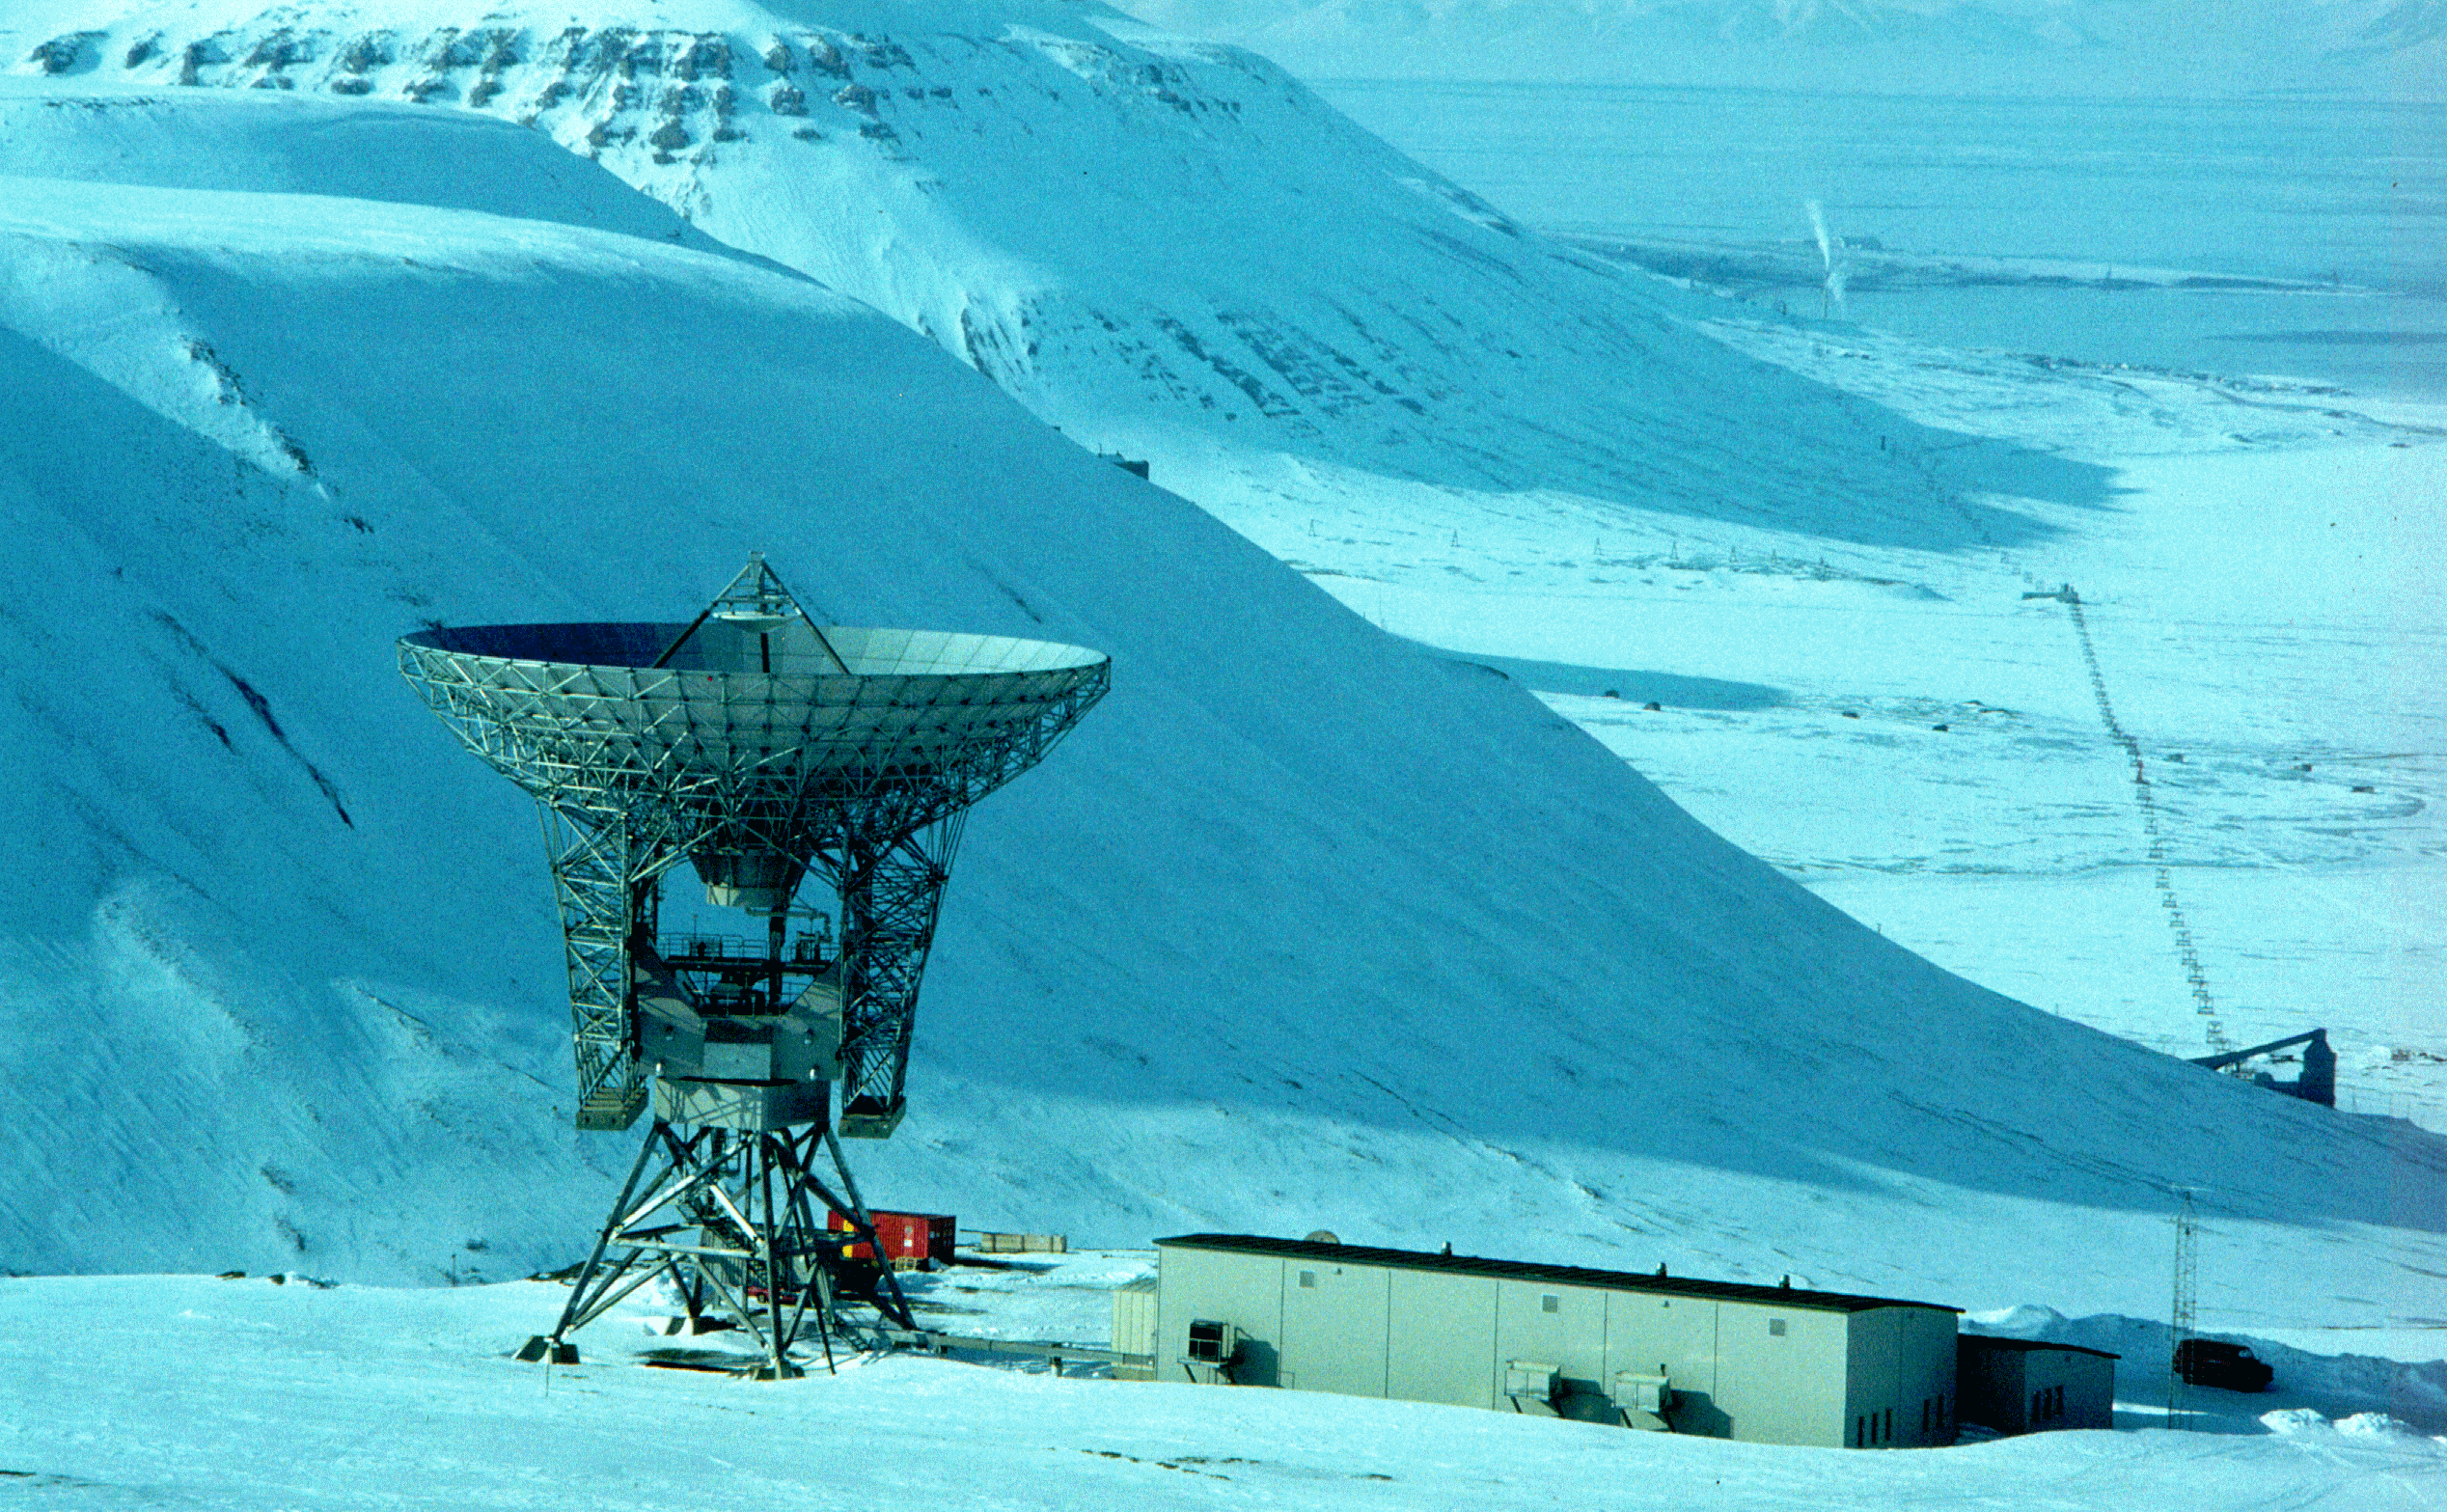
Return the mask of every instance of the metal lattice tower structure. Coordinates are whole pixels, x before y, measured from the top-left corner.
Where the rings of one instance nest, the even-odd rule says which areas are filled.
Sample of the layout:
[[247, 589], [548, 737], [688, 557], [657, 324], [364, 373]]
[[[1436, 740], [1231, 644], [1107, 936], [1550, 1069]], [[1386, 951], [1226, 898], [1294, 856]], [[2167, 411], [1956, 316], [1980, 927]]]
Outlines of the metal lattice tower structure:
[[2167, 1402], [2167, 1424], [2176, 1428], [2185, 1385], [2179, 1362], [2184, 1342], [2194, 1335], [2197, 1317], [2197, 1221], [2192, 1192], [2186, 1188], [2178, 1193], [2180, 1204], [2175, 1220], [2176, 1237], [2171, 1306]]
[[[836, 1259], [850, 1242], [876, 1243], [871, 1221], [831, 1132], [818, 1122], [763, 1131], [740, 1130], [716, 1120], [683, 1125], [657, 1119], [574, 1286], [555, 1332], [530, 1340], [520, 1358], [572, 1362], [576, 1352], [564, 1339], [649, 1282], [670, 1279], [691, 1333], [733, 1325], [747, 1332], [763, 1360], [759, 1379], [785, 1379], [804, 1373], [789, 1353], [813, 1325], [829, 1360], [836, 1331], [867, 1347], [889, 1347], [894, 1329], [915, 1330], [916, 1324], [896, 1284], [866, 1300], [843, 1294], [847, 1280]], [[818, 1153], [830, 1154], [849, 1196], [837, 1196], [814, 1169]], [[862, 1323], [844, 1305], [871, 1299], [877, 1317]], [[830, 1214], [850, 1218], [851, 1232], [833, 1229]]]
[[[759, 1300], [775, 1375], [811, 1293], [830, 1286], [814, 1200], [874, 1238], [835, 1136], [887, 1138], [901, 1118], [917, 996], [968, 808], [1040, 760], [1109, 688], [1110, 659], [1083, 647], [998, 637], [816, 625], [758, 555], [693, 621], [513, 624], [430, 629], [399, 643], [402, 674], [467, 748], [537, 799], [565, 941], [581, 1129], [622, 1131], [653, 1106], [656, 1125], [549, 1346], [648, 1278], [673, 1277], [693, 1318], [709, 1299], [741, 1315]], [[762, 943], [658, 935], [662, 880], [685, 860], [710, 902], [764, 918]], [[835, 894], [840, 941], [790, 925], [822, 915], [794, 906], [809, 878]], [[846, 1203], [811, 1175], [818, 1137], [840, 1175]]]
[[2133, 793], [2148, 841], [2147, 853], [2159, 901], [2176, 943], [2180, 961], [2212, 1056], [2223, 1056], [2235, 1050], [2217, 1011], [2188, 919], [2175, 892], [2170, 850], [2140, 744], [2121, 724], [2109, 696], [2083, 602], [2072, 584], [2065, 583], [2053, 593], [2025, 593], [2023, 598], [2055, 597], [2065, 604], [2074, 628], [2103, 728], [2131, 763]]

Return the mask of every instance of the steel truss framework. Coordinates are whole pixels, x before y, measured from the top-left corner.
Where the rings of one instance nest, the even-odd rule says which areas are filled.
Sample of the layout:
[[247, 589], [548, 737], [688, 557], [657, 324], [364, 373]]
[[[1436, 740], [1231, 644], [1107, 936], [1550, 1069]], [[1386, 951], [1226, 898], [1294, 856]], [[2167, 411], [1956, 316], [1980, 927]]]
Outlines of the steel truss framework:
[[[965, 811], [875, 849], [835, 843], [805, 859], [810, 870], [830, 882], [839, 901], [845, 972], [842, 1098], [846, 1132], [859, 1133], [876, 1120], [892, 1121], [902, 1103], [919, 988], [965, 816]], [[645, 1069], [635, 1056], [630, 943], [654, 939], [660, 875], [686, 853], [673, 845], [638, 846], [632, 830], [591, 831], [550, 807], [540, 814], [564, 933], [580, 1095], [578, 1128], [613, 1132], [631, 1126], [649, 1101]]]
[[843, 1079], [845, 1130], [860, 1127], [849, 1119], [895, 1118], [902, 1102], [918, 994], [950, 866], [967, 817], [965, 807], [945, 820], [900, 839], [879, 854], [853, 853], [839, 869], [845, 972]]
[[[757, 559], [709, 609], [761, 617], [822, 648], [818, 671], [709, 670], [662, 664], [702, 625], [499, 626], [411, 635], [399, 644], [401, 672], [466, 747], [537, 799], [565, 934], [581, 1129], [629, 1128], [649, 1101], [638, 1056], [629, 940], [651, 937], [659, 878], [684, 858], [779, 857], [830, 885], [839, 896], [845, 981], [842, 1133], [886, 1135], [899, 1115], [917, 998], [945, 883], [969, 806], [1036, 763], [1108, 689], [1111, 663], [1095, 653], [1028, 643], [934, 636], [936, 642], [1068, 653], [1071, 659], [942, 674], [908, 659], [882, 673], [825, 670], [850, 667]], [[836, 636], [915, 637], [915, 633], [831, 631]], [[776, 634], [756, 636], [769, 668]]]
[[[791, 1354], [812, 1327], [830, 1363], [835, 1333], [863, 1348], [885, 1347], [894, 1330], [915, 1332], [913, 1318], [838, 1143], [820, 1123], [759, 1135], [708, 1126], [687, 1129], [657, 1119], [550, 1335], [536, 1336], [519, 1352], [521, 1360], [575, 1362], [578, 1354], [566, 1338], [650, 1282], [667, 1281], [693, 1333], [734, 1323], [752, 1335], [763, 1363], [755, 1373], [761, 1379], [784, 1379], [805, 1373]], [[878, 1257], [880, 1290], [868, 1296], [845, 1284], [862, 1269], [843, 1265], [843, 1248], [860, 1240]], [[819, 1151], [829, 1155], [847, 1199], [832, 1192], [812, 1169]], [[829, 1228], [827, 1214], [841, 1213], [854, 1226], [846, 1233]], [[871, 1305], [876, 1317], [862, 1320], [849, 1308]]]
[[2192, 1337], [2197, 1326], [2197, 1217], [2192, 1189], [2178, 1189], [2179, 1206], [2175, 1220], [2175, 1241], [2170, 1325], [2170, 1360], [2167, 1388], [2167, 1427], [2176, 1428], [2186, 1425], [2179, 1416], [2184, 1404], [2185, 1376], [2181, 1367], [2185, 1341]]
[[[875, 1346], [917, 1332], [836, 1135], [888, 1136], [900, 1115], [918, 991], [969, 806], [1036, 763], [1108, 690], [1110, 660], [1083, 647], [1005, 638], [816, 626], [758, 557], [689, 625], [621, 622], [437, 627], [399, 642], [401, 673], [465, 747], [536, 798], [565, 939], [581, 1129], [624, 1130], [654, 1103], [658, 1114], [552, 1334], [530, 1340], [522, 1359], [575, 1360], [566, 1337], [648, 1283], [667, 1282], [697, 1331], [718, 1314], [753, 1334], [771, 1378], [802, 1373], [791, 1353], [812, 1323], [830, 1360], [834, 1333]], [[660, 1033], [726, 1031], [729, 1045], [773, 1044], [744, 1022], [786, 1015], [784, 980], [839, 971], [839, 1118], [811, 1066], [754, 1055], [673, 1060], [668, 1081], [640, 1061], [641, 1015], [650, 1007]], [[656, 949], [661, 880], [681, 860], [693, 860], [712, 901], [767, 917], [761, 985], [746, 987], [724, 949], [696, 982]], [[837, 893], [841, 931], [839, 961], [784, 956], [786, 921], [810, 875]], [[850, 1266], [843, 1247], [864, 1241], [880, 1272]], [[839, 1197], [814, 1172], [819, 1145], [841, 1181]], [[872, 1298], [844, 1284], [861, 1272], [881, 1280]], [[851, 1233], [829, 1231], [831, 1213], [847, 1217]], [[641, 1008], [642, 967], [653, 989]]]

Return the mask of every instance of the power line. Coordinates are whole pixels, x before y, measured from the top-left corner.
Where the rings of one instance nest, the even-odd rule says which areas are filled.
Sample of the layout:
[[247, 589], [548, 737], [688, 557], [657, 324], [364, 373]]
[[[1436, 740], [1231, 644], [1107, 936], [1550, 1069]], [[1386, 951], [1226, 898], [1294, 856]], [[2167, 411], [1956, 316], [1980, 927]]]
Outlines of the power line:
[[2196, 1012], [2205, 1022], [2207, 1040], [2213, 1053], [2222, 1054], [2234, 1048], [2222, 1026], [2199, 956], [2191, 927], [2174, 889], [2160, 819], [2138, 742], [2121, 725], [2112, 706], [2080, 596], [2069, 583], [2050, 595], [2033, 594], [2025, 596], [2054, 596], [2066, 605], [2074, 627], [2102, 723], [2110, 739], [2125, 751], [2131, 764], [2133, 793], [2147, 838], [2154, 884], [2174, 937]]

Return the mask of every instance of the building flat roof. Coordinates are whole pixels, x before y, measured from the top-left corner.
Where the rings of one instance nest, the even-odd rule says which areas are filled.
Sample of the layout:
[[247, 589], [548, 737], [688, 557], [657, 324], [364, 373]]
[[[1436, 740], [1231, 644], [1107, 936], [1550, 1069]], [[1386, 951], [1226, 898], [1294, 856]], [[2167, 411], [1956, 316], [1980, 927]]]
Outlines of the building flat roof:
[[1157, 1239], [1157, 1245], [1328, 1261], [1339, 1261], [1386, 1267], [1700, 1298], [1815, 1310], [1853, 1312], [1902, 1306], [1959, 1313], [1959, 1307], [1924, 1302], [1545, 1264], [1248, 1235], [1197, 1234]]
[[2082, 1353], [2111, 1360], [2121, 1359], [2121, 1355], [2089, 1347], [2053, 1341], [1974, 1333], [1958, 1333], [1959, 1341], [1973, 1343], [1980, 1347], [2018, 1352], [2044, 1351], [2057, 1351]]

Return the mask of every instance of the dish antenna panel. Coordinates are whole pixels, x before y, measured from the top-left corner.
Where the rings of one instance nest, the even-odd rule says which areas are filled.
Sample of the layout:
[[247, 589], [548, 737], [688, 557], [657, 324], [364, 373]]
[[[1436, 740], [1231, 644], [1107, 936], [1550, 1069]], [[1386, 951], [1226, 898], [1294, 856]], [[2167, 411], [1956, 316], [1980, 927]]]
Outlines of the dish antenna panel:
[[[758, 554], [692, 623], [522, 623], [426, 630], [399, 641], [401, 673], [467, 748], [538, 800], [566, 943], [581, 1129], [619, 1132], [652, 1108], [654, 1126], [553, 1335], [533, 1339], [521, 1358], [575, 1360], [565, 1336], [650, 1279], [672, 1278], [694, 1323], [718, 1306], [756, 1333], [774, 1377], [799, 1373], [785, 1357], [804, 1320], [853, 1327], [834, 1305], [845, 1237], [877, 1242], [835, 1136], [887, 1138], [901, 1119], [912, 1020], [943, 890], [969, 806], [1036, 763], [1109, 688], [1110, 658], [1081, 647], [1020, 639], [815, 625]], [[711, 903], [763, 918], [762, 940], [658, 934], [663, 878], [685, 860]], [[811, 876], [836, 896], [839, 942], [796, 898]], [[877, 1304], [890, 1323], [915, 1327], [889, 1270]], [[812, 1174], [818, 1146], [831, 1154], [846, 1201]], [[826, 1210], [850, 1216], [856, 1233], [826, 1238]]]

